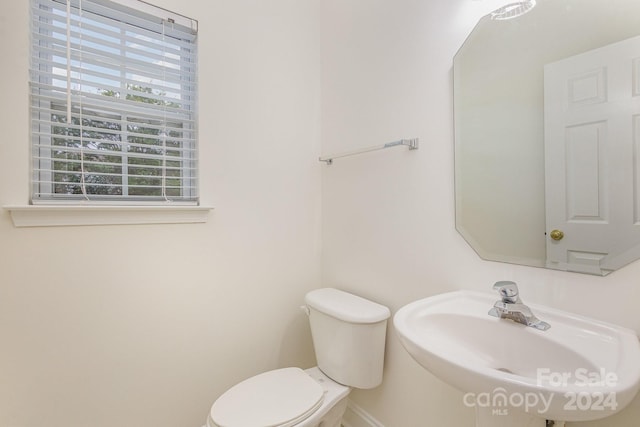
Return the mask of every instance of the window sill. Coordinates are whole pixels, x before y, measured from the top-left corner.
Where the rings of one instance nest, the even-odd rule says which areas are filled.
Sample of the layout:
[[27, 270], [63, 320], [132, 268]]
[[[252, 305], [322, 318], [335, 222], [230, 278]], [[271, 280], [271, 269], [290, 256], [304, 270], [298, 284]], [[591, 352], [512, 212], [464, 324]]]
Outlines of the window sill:
[[198, 206], [75, 206], [24, 205], [20, 206], [4, 206], [4, 209], [9, 211], [15, 227], [41, 227], [64, 226], [111, 225], [203, 223], [208, 221], [209, 213], [213, 208]]

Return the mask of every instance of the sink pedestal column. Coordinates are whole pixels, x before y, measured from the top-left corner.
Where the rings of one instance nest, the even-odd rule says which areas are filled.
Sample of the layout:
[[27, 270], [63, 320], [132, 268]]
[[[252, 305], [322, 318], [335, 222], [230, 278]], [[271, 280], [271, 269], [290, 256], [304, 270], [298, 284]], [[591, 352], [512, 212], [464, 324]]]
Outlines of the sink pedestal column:
[[533, 416], [525, 412], [511, 408], [489, 408], [476, 406], [475, 410], [476, 414], [476, 427], [546, 427], [546, 419], [534, 416]]

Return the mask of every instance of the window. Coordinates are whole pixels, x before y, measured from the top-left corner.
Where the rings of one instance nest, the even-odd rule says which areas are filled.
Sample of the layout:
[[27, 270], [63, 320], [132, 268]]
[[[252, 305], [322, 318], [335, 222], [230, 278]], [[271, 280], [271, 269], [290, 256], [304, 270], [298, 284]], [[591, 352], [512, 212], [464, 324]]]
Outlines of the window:
[[193, 205], [198, 203], [196, 124], [196, 44], [197, 22], [136, 0], [31, 0], [32, 10], [31, 78], [32, 204], [82, 201], [133, 204], [176, 202]]

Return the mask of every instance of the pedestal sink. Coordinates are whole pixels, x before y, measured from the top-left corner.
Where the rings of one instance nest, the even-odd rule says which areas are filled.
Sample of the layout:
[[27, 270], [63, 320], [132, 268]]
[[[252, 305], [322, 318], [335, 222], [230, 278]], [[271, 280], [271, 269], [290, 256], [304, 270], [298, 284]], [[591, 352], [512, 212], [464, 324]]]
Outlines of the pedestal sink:
[[545, 420], [564, 421], [586, 421], [607, 417], [623, 409], [635, 396], [640, 385], [640, 344], [634, 331], [618, 326], [581, 316], [533, 304], [528, 304], [538, 318], [550, 324], [550, 329], [543, 331], [508, 320], [489, 316], [488, 312], [499, 297], [493, 294], [465, 291], [458, 291], [438, 295], [413, 302], [401, 308], [394, 316], [394, 326], [403, 346], [417, 362], [437, 377], [464, 392], [463, 404], [476, 407], [478, 427], [503, 425], [544, 426]]

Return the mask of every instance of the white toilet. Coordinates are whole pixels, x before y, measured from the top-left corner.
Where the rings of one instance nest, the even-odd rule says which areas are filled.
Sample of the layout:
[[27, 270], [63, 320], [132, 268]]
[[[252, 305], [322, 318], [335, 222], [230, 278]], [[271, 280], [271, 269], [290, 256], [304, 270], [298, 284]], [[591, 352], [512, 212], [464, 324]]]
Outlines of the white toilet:
[[309, 292], [305, 298], [305, 309], [308, 314], [318, 366], [305, 370], [294, 367], [274, 370], [257, 375], [234, 386], [218, 398], [211, 407], [206, 427], [339, 427], [347, 405], [347, 397], [351, 387], [366, 389], [378, 386], [382, 381], [387, 318], [391, 316], [388, 308], [360, 297], [332, 288], [324, 288]]

